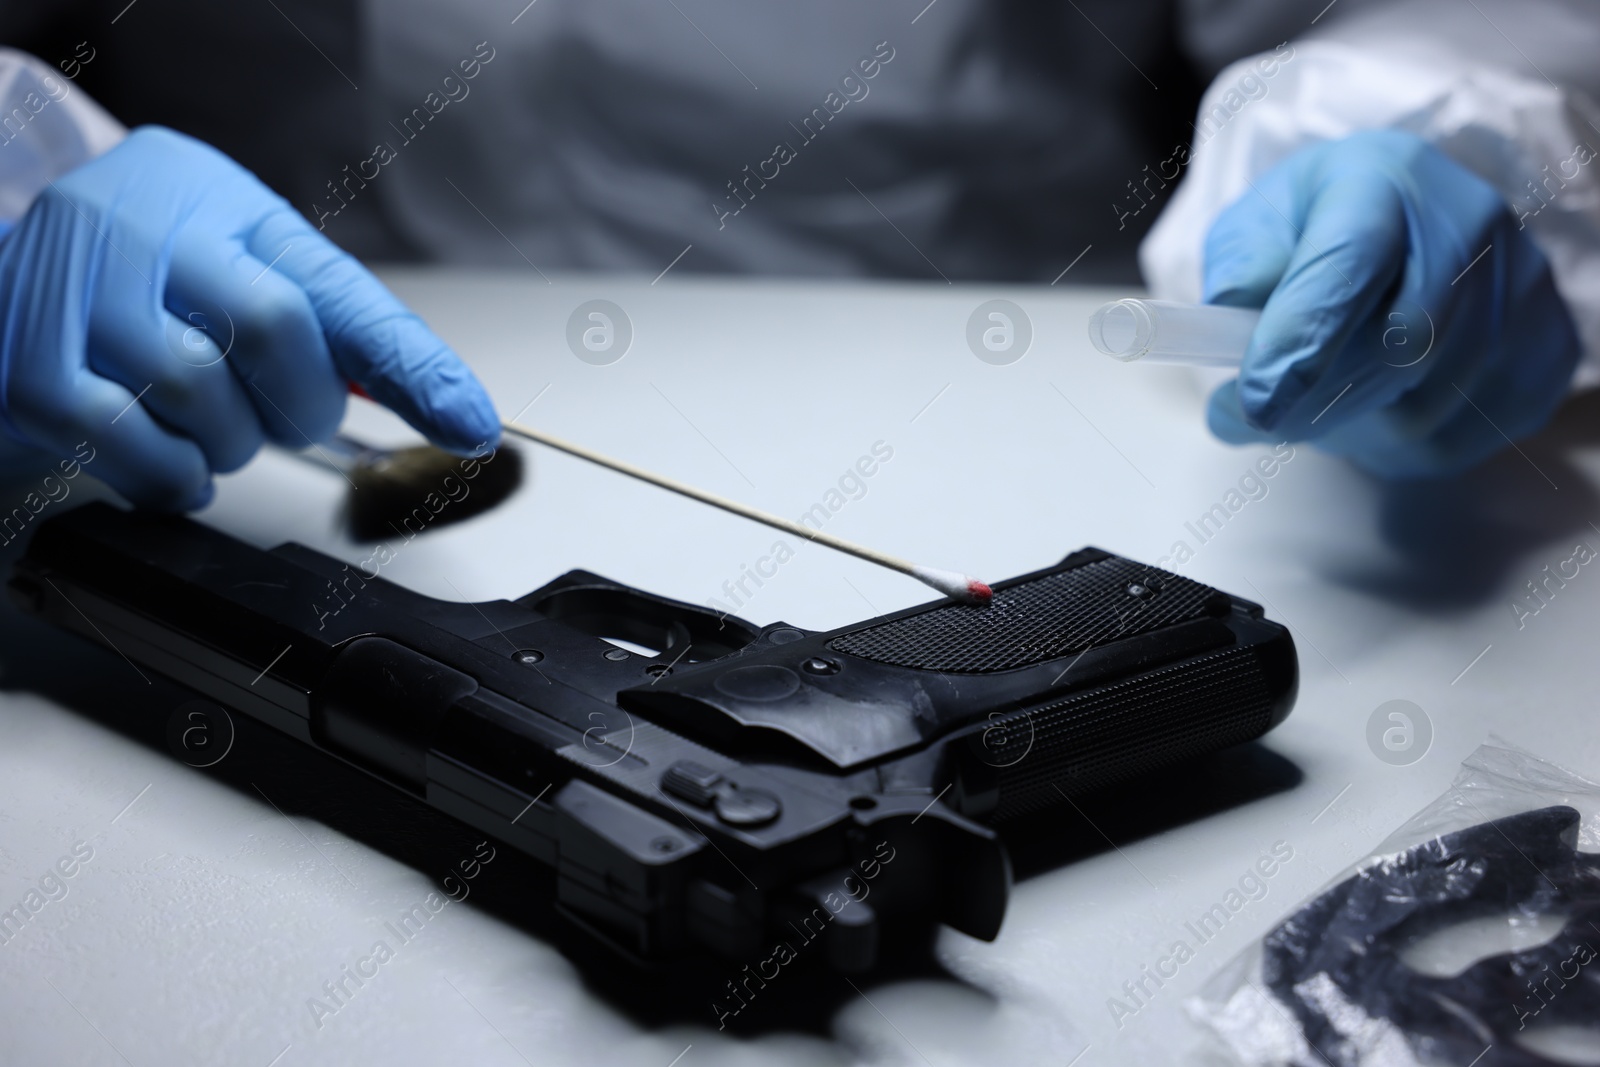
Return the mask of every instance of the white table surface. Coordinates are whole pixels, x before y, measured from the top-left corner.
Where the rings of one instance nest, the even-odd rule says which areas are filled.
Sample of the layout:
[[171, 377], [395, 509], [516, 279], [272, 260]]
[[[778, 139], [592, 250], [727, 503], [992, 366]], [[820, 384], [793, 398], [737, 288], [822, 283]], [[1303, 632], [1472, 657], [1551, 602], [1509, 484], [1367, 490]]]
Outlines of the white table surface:
[[[1299, 706], [1264, 746], [1300, 770], [1299, 783], [1208, 815], [1204, 798], [1161, 797], [1172, 817], [1163, 829], [1021, 879], [999, 940], [985, 944], [945, 930], [936, 949], [946, 974], [862, 985], [819, 1029], [732, 1037], [704, 1017], [643, 1021], [585, 984], [555, 947], [469, 904], [451, 904], [319, 1028], [307, 1003], [439, 881], [313, 818], [286, 816], [264, 799], [36, 692], [59, 685], [110, 718], [145, 687], [121, 660], [32, 625], [11, 629], [0, 675], [0, 909], [12, 906], [82, 840], [94, 855], [0, 952], [0, 1064], [601, 1064], [697, 1067], [738, 1063], [1095, 1065], [1193, 1061], [1204, 1046], [1181, 1004], [1203, 979], [1446, 787], [1463, 757], [1493, 732], [1592, 776], [1600, 773], [1600, 736], [1592, 703], [1600, 581], [1586, 570], [1520, 630], [1510, 604], [1522, 585], [1584, 541], [1599, 548], [1600, 421], [1578, 401], [1553, 430], [1454, 486], [1388, 491], [1305, 446], [1179, 570], [1257, 601], [1294, 630], [1303, 667]], [[539, 397], [525, 418], [561, 435], [783, 514], [799, 515], [879, 440], [895, 451], [828, 529], [925, 562], [997, 579], [1049, 564], [1086, 543], [1153, 562], [1170, 551], [1269, 449], [1223, 447], [1203, 429], [1203, 386], [1185, 369], [1117, 365], [1088, 349], [1084, 322], [1106, 292], [1057, 288], [582, 278], [392, 271], [386, 277], [479, 371], [506, 416]], [[773, 543], [770, 531], [540, 450], [527, 486], [500, 511], [406, 544], [385, 576], [444, 599], [514, 597], [578, 566], [670, 596], [703, 603]], [[354, 562], [366, 553], [336, 532], [342, 480], [275, 453], [226, 478], [204, 520], [262, 546], [293, 538]], [[915, 582], [808, 544], [741, 610], [748, 618], [824, 629], [928, 599]], [[1295, 852], [1267, 887], [1134, 1015], [1116, 1020], [1107, 1005], [1278, 841]], [[593, 297], [620, 304], [636, 331], [630, 351], [608, 367], [580, 362], [565, 345], [567, 315]], [[1026, 357], [1005, 367], [979, 361], [965, 343], [968, 314], [995, 296], [1016, 301], [1035, 331]], [[1403, 768], [1379, 761], [1366, 743], [1367, 716], [1391, 698], [1415, 701], [1435, 729], [1427, 756]], [[348, 428], [379, 441], [409, 441], [405, 427], [367, 405], [353, 403]], [[1091, 823], [1123, 824], [1088, 806]], [[1069, 813], [1062, 833], [1089, 832]]]

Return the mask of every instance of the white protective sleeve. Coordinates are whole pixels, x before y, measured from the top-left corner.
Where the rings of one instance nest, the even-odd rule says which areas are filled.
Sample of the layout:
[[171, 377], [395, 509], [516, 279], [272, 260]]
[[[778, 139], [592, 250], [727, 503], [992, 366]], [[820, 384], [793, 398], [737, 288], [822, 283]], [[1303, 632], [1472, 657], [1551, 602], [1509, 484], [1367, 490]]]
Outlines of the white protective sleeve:
[[1600, 49], [1600, 5], [1547, 0], [1418, 0], [1358, 14], [1298, 40], [1268, 79], [1252, 57], [1223, 69], [1204, 95], [1187, 174], [1140, 248], [1141, 270], [1157, 297], [1197, 302], [1201, 295], [1204, 238], [1219, 212], [1248, 189], [1250, 181], [1302, 147], [1372, 128], [1393, 127], [1414, 132], [1496, 187], [1551, 263], [1557, 284], [1577, 323], [1587, 353], [1577, 383], [1600, 382], [1600, 164], [1600, 88], [1595, 85]]
[[0, 221], [15, 222], [50, 181], [115, 146], [126, 134], [125, 128], [65, 76], [31, 55], [12, 49], [0, 48]]

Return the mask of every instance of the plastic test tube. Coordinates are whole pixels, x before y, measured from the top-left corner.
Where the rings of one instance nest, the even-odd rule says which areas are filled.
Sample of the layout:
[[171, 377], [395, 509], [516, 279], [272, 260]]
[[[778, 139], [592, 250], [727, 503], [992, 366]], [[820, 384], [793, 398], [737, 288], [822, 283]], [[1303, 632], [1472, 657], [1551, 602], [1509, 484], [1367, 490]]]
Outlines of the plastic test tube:
[[1130, 298], [1105, 304], [1094, 312], [1089, 321], [1089, 336], [1097, 351], [1124, 362], [1144, 361], [1204, 366], [1239, 366], [1261, 314], [1259, 310]]

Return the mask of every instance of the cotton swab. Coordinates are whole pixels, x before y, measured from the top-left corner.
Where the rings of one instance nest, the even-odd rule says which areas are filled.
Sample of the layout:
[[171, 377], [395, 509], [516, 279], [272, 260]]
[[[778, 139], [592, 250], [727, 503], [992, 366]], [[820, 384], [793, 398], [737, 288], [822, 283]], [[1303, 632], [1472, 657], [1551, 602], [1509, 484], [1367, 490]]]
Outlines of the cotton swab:
[[505, 431], [642, 481], [899, 572], [915, 578], [943, 594], [970, 604], [985, 605], [992, 601], [993, 591], [987, 584], [964, 574], [918, 565], [889, 554], [863, 546], [652, 472], [541, 431], [508, 421], [501, 424]]
[[[978, 579], [956, 572], [921, 566], [880, 551], [866, 547], [697, 488], [512, 421], [503, 421], [500, 426], [505, 431], [617, 472], [885, 567], [917, 579], [942, 594], [972, 605], [988, 605], [994, 597], [991, 587]], [[360, 385], [351, 382], [348, 390], [354, 395], [376, 402]]]

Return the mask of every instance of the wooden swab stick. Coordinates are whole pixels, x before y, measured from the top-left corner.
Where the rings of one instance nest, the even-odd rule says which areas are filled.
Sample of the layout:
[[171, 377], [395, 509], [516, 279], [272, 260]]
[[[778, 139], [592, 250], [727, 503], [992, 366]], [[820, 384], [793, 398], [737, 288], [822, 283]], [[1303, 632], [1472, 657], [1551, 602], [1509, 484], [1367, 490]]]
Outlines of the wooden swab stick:
[[863, 546], [655, 473], [516, 422], [501, 423], [505, 431], [645, 482], [913, 577], [943, 594], [971, 604], [988, 604], [994, 595], [988, 585], [967, 575], [918, 565], [889, 554]]

